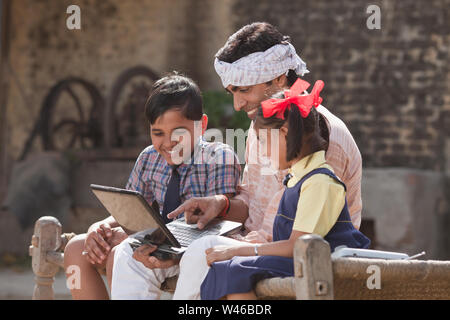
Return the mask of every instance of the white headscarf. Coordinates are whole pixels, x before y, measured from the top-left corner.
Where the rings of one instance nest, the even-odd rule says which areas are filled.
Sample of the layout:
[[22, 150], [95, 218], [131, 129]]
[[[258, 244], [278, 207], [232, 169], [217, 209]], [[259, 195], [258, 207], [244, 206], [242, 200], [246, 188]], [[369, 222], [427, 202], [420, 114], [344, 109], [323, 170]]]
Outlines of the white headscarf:
[[237, 60], [232, 63], [228, 63], [215, 58], [214, 66], [216, 71], [220, 77], [225, 88], [230, 85], [237, 86], [249, 86], [267, 82], [274, 79], [283, 74], [287, 74], [290, 69], [294, 70], [298, 76], [302, 76], [309, 72], [306, 68], [306, 64], [297, 54], [295, 49], [291, 43], [285, 44], [278, 44], [270, 48], [263, 52], [256, 52], [248, 55]]

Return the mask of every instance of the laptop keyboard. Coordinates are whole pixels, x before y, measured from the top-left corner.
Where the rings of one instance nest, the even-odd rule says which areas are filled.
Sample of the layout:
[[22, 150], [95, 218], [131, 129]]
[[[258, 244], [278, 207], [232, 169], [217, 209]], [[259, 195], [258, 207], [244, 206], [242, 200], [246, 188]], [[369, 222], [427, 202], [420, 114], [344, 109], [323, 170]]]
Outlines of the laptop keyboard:
[[166, 225], [171, 232], [180, 244], [181, 246], [186, 247], [190, 244], [195, 240], [207, 235], [218, 235], [220, 231], [220, 227], [212, 227], [205, 230], [201, 230], [191, 225], [187, 225], [179, 223], [173, 224], [175, 223], [170, 223]]

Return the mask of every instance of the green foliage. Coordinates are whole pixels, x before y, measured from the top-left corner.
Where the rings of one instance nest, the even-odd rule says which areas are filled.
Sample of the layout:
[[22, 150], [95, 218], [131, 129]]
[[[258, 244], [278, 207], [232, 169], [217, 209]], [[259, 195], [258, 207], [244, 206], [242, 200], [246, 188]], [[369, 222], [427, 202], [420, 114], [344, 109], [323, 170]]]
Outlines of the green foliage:
[[207, 91], [203, 93], [204, 111], [207, 115], [209, 119], [208, 128], [217, 128], [225, 133], [225, 129], [235, 129], [242, 128], [244, 131], [248, 129], [250, 125], [250, 120], [245, 112], [236, 112], [233, 108], [233, 99], [231, 95], [223, 91]]

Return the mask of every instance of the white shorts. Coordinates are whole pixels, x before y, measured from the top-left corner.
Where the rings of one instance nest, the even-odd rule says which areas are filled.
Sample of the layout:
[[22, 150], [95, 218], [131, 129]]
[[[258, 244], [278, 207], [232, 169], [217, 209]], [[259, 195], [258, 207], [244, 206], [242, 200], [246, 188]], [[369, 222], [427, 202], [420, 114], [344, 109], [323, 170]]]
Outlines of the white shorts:
[[142, 300], [159, 299], [162, 292], [160, 288], [165, 279], [176, 275], [180, 272], [178, 265], [165, 269], [149, 269], [140, 262], [136, 260], [132, 257], [133, 251], [129, 244], [129, 238], [120, 243], [115, 249], [111, 289], [111, 299], [127, 299]]

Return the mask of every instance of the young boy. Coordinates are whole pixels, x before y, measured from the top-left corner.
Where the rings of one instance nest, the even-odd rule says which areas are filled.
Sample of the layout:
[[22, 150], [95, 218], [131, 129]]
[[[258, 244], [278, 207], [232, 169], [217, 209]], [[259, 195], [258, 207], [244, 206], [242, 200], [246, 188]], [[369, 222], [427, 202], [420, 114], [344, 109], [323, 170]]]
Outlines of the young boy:
[[[125, 188], [139, 191], [150, 204], [156, 202], [166, 223], [170, 221], [166, 215], [187, 199], [207, 196], [230, 197], [236, 194], [236, 189], [240, 179], [240, 164], [232, 148], [222, 143], [206, 143], [201, 136], [207, 128], [207, 116], [203, 114], [201, 91], [191, 79], [174, 73], [156, 82], [146, 104], [145, 113], [150, 125], [151, 140], [153, 144], [142, 151], [138, 158]], [[156, 247], [142, 246], [133, 253], [128, 240], [122, 234], [121, 244], [112, 249], [107, 240], [113, 235], [112, 229], [118, 225], [112, 217], [96, 229], [95, 239], [99, 246], [85, 256], [92, 266], [107, 259], [107, 273], [113, 299], [154, 299], [159, 297], [161, 284], [166, 278], [177, 274], [178, 269], [177, 261], [161, 261], [149, 255]], [[81, 290], [102, 290], [95, 278], [91, 282], [81, 279]], [[85, 251], [90, 250], [86, 240]], [[83, 289], [83, 282], [87, 287]]]

